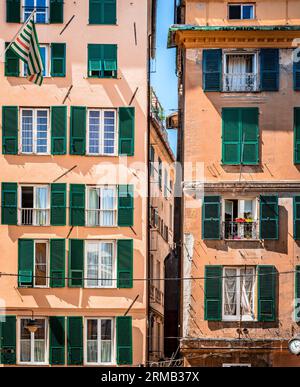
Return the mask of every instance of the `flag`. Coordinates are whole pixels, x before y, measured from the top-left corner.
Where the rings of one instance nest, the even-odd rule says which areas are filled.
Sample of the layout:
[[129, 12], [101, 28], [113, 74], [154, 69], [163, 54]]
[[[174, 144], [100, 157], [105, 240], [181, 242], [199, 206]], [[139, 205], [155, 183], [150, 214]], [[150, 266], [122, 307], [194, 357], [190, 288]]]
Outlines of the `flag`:
[[32, 15], [22, 28], [19, 33], [11, 44], [10, 49], [27, 65], [28, 73], [27, 77], [29, 81], [41, 86], [43, 81], [43, 68], [42, 57], [41, 59], [39, 44], [34, 22], [34, 15]]

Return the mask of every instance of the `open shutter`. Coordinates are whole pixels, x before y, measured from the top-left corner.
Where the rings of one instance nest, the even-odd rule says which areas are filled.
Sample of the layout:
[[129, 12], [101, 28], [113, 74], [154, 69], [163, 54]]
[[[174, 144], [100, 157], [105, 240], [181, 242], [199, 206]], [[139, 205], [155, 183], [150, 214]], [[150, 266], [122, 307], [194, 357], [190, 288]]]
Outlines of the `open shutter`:
[[293, 232], [295, 241], [296, 240], [300, 240], [300, 196], [295, 196], [293, 200], [293, 211], [294, 223], [294, 227]]
[[66, 44], [64, 43], [52, 43], [51, 46], [51, 76], [54, 77], [65, 77], [66, 75]]
[[222, 317], [222, 266], [215, 266], [205, 266], [205, 288], [204, 292], [205, 302], [205, 314], [204, 318], [208, 321], [221, 321]]
[[279, 235], [278, 229], [279, 227], [279, 216], [278, 199], [278, 195], [260, 195], [260, 239], [269, 240], [277, 240]]
[[132, 365], [133, 356], [132, 351], [132, 316], [118, 316], [116, 319], [116, 325], [117, 347], [117, 365]]
[[103, 69], [103, 54], [102, 45], [96, 44], [89, 44], [88, 47], [88, 75], [89, 77], [93, 77], [93, 71], [97, 72], [101, 72]]
[[2, 183], [2, 209], [1, 214], [2, 220], [2, 224], [11, 225], [17, 225], [17, 183]]
[[261, 49], [260, 56], [260, 61], [261, 83], [261, 91], [279, 91], [279, 49]]
[[116, 24], [116, 0], [90, 0], [89, 3], [89, 24]]
[[135, 107], [120, 107], [119, 110], [119, 155], [123, 155], [132, 156], [134, 155], [134, 145], [135, 123]]
[[83, 361], [83, 322], [82, 317], [68, 317], [68, 330], [67, 341], [68, 347], [67, 345], [68, 351], [68, 365], [82, 365]]
[[49, 316], [50, 336], [50, 341], [49, 362], [52, 365], [65, 365], [65, 317]]
[[16, 364], [16, 316], [4, 316], [6, 315], [0, 317], [0, 354], [1, 364], [10, 365]]
[[295, 269], [295, 306], [294, 304], [295, 312], [295, 321], [298, 322], [300, 321], [300, 267], [298, 264]]
[[294, 90], [296, 91], [300, 91], [300, 56], [299, 52], [297, 50], [298, 54], [294, 59], [293, 64], [293, 72]]
[[70, 145], [70, 154], [75, 155], [84, 155], [86, 151], [86, 113], [86, 107], [71, 106], [71, 122]]
[[56, 288], [65, 287], [65, 256], [66, 248], [64, 239], [51, 239], [50, 242], [50, 284], [51, 288]]
[[300, 164], [300, 107], [296, 107], [298, 108], [294, 108], [294, 163], [296, 164]]
[[56, 155], [62, 155], [66, 154], [66, 149], [67, 127], [67, 106], [53, 106], [51, 109], [51, 154]]
[[259, 112], [258, 108], [240, 108], [241, 120], [241, 156], [242, 164], [249, 165], [254, 165], [259, 163]]
[[203, 50], [203, 91], [222, 91], [221, 81], [222, 83], [222, 49], [210, 49], [206, 50]]
[[218, 240], [221, 238], [220, 227], [221, 205], [220, 200], [220, 196], [205, 196], [203, 200], [202, 215], [202, 239], [207, 240], [211, 239], [214, 240]]
[[50, 23], [55, 23], [59, 24], [63, 23], [64, 19], [64, 0], [50, 0]]
[[241, 140], [241, 132], [240, 130], [241, 126], [240, 119], [241, 121], [240, 113], [240, 109], [236, 108], [223, 108], [222, 111], [222, 164], [236, 165], [240, 164], [241, 157], [240, 153], [241, 147], [240, 148]]
[[134, 191], [133, 185], [119, 185], [118, 190], [118, 226], [124, 227], [128, 227], [133, 226], [134, 222], [134, 194], [133, 189]]
[[20, 23], [21, 9], [21, 0], [6, 0], [6, 21], [9, 23]]
[[[5, 54], [5, 76], [11, 76], [18, 77], [19, 75], [20, 68], [19, 63], [20, 65], [20, 60], [18, 56], [10, 49], [8, 49]], [[9, 43], [6, 43], [5, 46], [7, 47]]]
[[71, 184], [70, 187], [70, 225], [73, 226], [84, 226], [85, 224], [85, 185], [81, 184]]
[[66, 201], [67, 189], [66, 184], [62, 183], [55, 183], [51, 184], [51, 225], [56, 226], [62, 226], [66, 225]]
[[18, 106], [3, 106], [2, 109], [2, 148], [3, 154], [12, 154], [14, 155], [18, 153]]
[[34, 241], [31, 239], [19, 239], [18, 244], [18, 286], [21, 287], [25, 286], [26, 287], [33, 287], [33, 281], [34, 259]]
[[276, 321], [276, 295], [277, 273], [275, 266], [266, 266], [258, 266], [258, 321]]
[[69, 275], [68, 273], [69, 281], [69, 287], [83, 287], [84, 260], [84, 240], [76, 239], [71, 239], [69, 243]]
[[118, 240], [117, 245], [117, 288], [133, 288], [133, 239], [129, 240]]

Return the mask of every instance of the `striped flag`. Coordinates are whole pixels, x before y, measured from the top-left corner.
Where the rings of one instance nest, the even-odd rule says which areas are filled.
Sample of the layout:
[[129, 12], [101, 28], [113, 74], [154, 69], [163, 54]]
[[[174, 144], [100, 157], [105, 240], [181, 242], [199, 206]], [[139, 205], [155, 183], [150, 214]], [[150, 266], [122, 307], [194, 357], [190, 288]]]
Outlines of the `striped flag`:
[[33, 14], [29, 19], [24, 25], [17, 36], [11, 44], [10, 47], [15, 53], [23, 62], [27, 64], [28, 73], [27, 77], [29, 81], [41, 86], [43, 81], [43, 68], [42, 57], [41, 59], [39, 44], [34, 22], [34, 16]]

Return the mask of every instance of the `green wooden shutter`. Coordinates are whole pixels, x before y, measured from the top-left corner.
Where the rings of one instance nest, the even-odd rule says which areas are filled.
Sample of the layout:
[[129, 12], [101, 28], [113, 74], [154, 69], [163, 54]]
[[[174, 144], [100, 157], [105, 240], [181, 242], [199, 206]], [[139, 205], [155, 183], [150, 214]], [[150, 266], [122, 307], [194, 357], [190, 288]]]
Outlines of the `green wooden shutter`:
[[50, 23], [55, 23], [59, 24], [63, 23], [64, 19], [64, 0], [50, 0]]
[[296, 107], [295, 109], [294, 107], [294, 163], [296, 164], [300, 164], [300, 107]]
[[69, 243], [69, 275], [68, 273], [69, 281], [69, 287], [83, 287], [84, 260], [84, 240], [76, 239], [71, 239]]
[[54, 77], [65, 77], [66, 75], [66, 44], [64, 43], [52, 43], [51, 46], [51, 76]]
[[216, 266], [210, 265], [212, 266], [205, 266], [205, 281], [204, 288], [205, 286], [204, 295], [204, 306], [205, 310], [204, 315], [204, 319], [208, 321], [222, 321], [222, 266]]
[[261, 49], [260, 56], [260, 62], [261, 84], [261, 91], [279, 91], [279, 49]]
[[277, 276], [277, 272], [275, 266], [262, 265], [264, 266], [258, 266], [258, 321], [276, 321], [276, 294]]
[[71, 123], [70, 146], [70, 154], [75, 155], [84, 155], [86, 152], [86, 107], [72, 106], [71, 109]]
[[85, 224], [85, 185], [81, 184], [71, 184], [70, 187], [70, 225], [73, 226], [84, 226]]
[[[20, 65], [20, 60], [18, 56], [10, 49], [8, 49], [5, 54], [5, 76], [8, 76], [19, 77], [20, 72], [20, 68], [19, 63]], [[5, 47], [7, 47], [9, 43], [5, 43]]]
[[202, 212], [202, 240], [218, 240], [221, 238], [220, 227], [221, 207], [220, 196], [205, 196], [203, 201]]
[[279, 216], [278, 199], [278, 195], [260, 195], [260, 239], [269, 240], [277, 240], [279, 236]]
[[133, 239], [129, 240], [118, 240], [117, 245], [117, 288], [133, 288]]
[[88, 44], [88, 77], [105, 78], [117, 78], [117, 45], [113, 44]]
[[66, 247], [64, 239], [51, 239], [50, 242], [50, 288], [58, 288], [65, 287], [65, 259]]
[[2, 224], [11, 225], [17, 225], [17, 189], [18, 191], [17, 183], [2, 183], [2, 209], [1, 214], [2, 220]]
[[116, 0], [90, 0], [89, 3], [89, 24], [116, 24]]
[[24, 286], [29, 287], [33, 287], [34, 258], [34, 240], [30, 239], [19, 239], [18, 242], [18, 286], [20, 287]]
[[62, 183], [55, 183], [51, 184], [51, 225], [56, 226], [62, 226], [66, 225], [66, 202], [67, 188], [66, 184]]
[[293, 221], [294, 219], [293, 235], [295, 240], [300, 240], [300, 196], [295, 196], [293, 200]]
[[65, 365], [65, 317], [49, 316], [50, 338], [49, 364], [53, 365]]
[[135, 107], [120, 107], [119, 110], [119, 155], [123, 155], [132, 156], [134, 155], [134, 147], [135, 125]]
[[255, 165], [259, 163], [259, 112], [258, 108], [240, 108], [241, 120], [241, 156], [242, 164], [249, 165]]
[[221, 86], [222, 79], [222, 49], [210, 49], [206, 50], [203, 50], [203, 91], [222, 91], [222, 84]]
[[62, 155], [66, 154], [66, 149], [67, 127], [67, 106], [52, 106], [51, 109], [51, 154], [56, 155]]
[[134, 186], [132, 185], [119, 185], [118, 190], [118, 226], [125, 227], [129, 227], [133, 226], [134, 222]]
[[132, 343], [132, 316], [118, 316], [116, 319], [116, 325], [117, 347], [117, 365], [132, 365], [133, 358]]
[[12, 154], [14, 155], [18, 153], [18, 106], [3, 106], [2, 109], [2, 148], [3, 154]]
[[300, 267], [298, 264], [295, 268], [295, 302], [294, 306], [295, 310], [295, 321], [298, 322], [300, 321], [300, 310], [296, 310], [300, 307]]
[[6, 21], [9, 23], [20, 23], [21, 11], [21, 0], [6, 0]]
[[98, 44], [88, 44], [88, 76], [91, 77], [95, 77], [92, 73], [93, 71], [97, 72], [101, 72], [103, 69], [103, 54], [102, 45]]
[[240, 164], [241, 157], [240, 153], [241, 147], [240, 117], [240, 109], [236, 108], [223, 108], [222, 111], [222, 163], [225, 164], [235, 165]]
[[1, 359], [0, 363], [7, 365], [11, 364], [16, 364], [16, 316], [1, 316], [0, 321], [0, 359]]
[[[294, 90], [296, 91], [300, 91], [300, 55], [298, 52], [298, 55], [295, 59], [294, 57], [293, 66], [293, 76]], [[297, 61], [294, 60], [296, 59]]]
[[68, 317], [67, 321], [68, 321], [67, 347], [68, 357], [68, 365], [83, 365], [83, 322], [82, 317]]
[[117, 78], [117, 45], [113, 44], [103, 44], [102, 46], [103, 58], [103, 77], [108, 78]]

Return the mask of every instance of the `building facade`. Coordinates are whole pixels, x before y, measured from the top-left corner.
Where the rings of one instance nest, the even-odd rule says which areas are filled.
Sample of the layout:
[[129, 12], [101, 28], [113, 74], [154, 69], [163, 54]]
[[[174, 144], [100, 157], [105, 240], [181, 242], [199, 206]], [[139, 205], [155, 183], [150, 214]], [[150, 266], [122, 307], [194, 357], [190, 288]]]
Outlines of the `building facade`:
[[55, 1], [2, 1], [0, 6], [2, 49], [14, 36], [33, 10], [32, 2], [36, 8], [35, 20], [44, 66], [44, 84], [39, 87], [27, 81], [25, 67], [9, 49], [0, 66], [2, 147], [0, 159], [1, 177], [1, 212], [0, 241], [2, 252], [0, 259], [1, 345], [1, 365], [138, 365], [146, 362], [147, 342], [147, 282], [133, 280], [147, 277], [147, 100], [148, 43], [151, 2], [147, 0]]
[[181, 350], [186, 366], [300, 366], [299, 358], [288, 351], [288, 341], [299, 333], [298, 310], [293, 307], [299, 296], [299, 218], [300, 186], [299, 181], [300, 69], [297, 43], [300, 36], [300, 2], [259, 0], [255, 2], [215, 0], [184, 0], [177, 14], [184, 17], [183, 23], [170, 27], [169, 46], [178, 46], [178, 69], [180, 76], [180, 113], [183, 118], [181, 130], [184, 166], [183, 229], [182, 277], [181, 308]]

